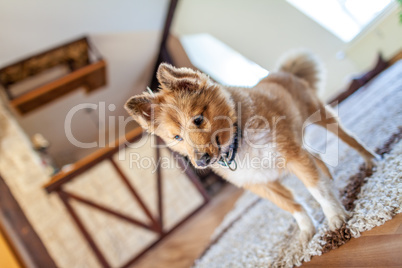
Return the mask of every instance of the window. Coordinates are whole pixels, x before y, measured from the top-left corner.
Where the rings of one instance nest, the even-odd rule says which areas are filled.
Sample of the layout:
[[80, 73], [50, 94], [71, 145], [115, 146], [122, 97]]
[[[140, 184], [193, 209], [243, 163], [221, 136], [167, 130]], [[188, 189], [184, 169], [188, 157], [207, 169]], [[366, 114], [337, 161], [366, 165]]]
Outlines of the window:
[[298, 9], [324, 27], [345, 42], [349, 42], [355, 37], [368, 25], [377, 17], [394, 4], [394, 0], [311, 0], [286, 0], [291, 4]]

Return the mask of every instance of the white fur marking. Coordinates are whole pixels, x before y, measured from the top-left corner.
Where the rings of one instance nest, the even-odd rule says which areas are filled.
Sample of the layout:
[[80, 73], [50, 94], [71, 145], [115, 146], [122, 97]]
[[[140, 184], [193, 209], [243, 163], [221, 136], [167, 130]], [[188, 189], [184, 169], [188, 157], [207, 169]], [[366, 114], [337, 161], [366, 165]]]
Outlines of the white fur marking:
[[329, 182], [320, 181], [317, 187], [309, 187], [308, 189], [315, 199], [319, 202], [328, 221], [330, 229], [334, 230], [341, 227], [342, 223], [346, 220], [347, 214], [340, 202], [336, 197], [332, 191]]
[[304, 209], [303, 211], [293, 213], [293, 216], [298, 224], [300, 229], [303, 231], [314, 232], [315, 228], [313, 223], [311, 219]]

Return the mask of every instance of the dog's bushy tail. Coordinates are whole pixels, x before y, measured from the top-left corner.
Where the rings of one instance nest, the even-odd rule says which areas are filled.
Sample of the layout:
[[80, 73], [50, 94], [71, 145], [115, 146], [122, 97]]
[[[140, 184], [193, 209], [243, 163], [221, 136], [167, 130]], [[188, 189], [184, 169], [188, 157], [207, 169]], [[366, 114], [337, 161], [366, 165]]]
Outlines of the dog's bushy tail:
[[314, 91], [319, 91], [322, 85], [324, 76], [324, 70], [320, 61], [314, 54], [308, 51], [304, 50], [296, 50], [288, 53], [283, 56], [279, 61], [277, 69], [278, 71], [287, 72], [292, 74], [300, 78], [305, 80]]

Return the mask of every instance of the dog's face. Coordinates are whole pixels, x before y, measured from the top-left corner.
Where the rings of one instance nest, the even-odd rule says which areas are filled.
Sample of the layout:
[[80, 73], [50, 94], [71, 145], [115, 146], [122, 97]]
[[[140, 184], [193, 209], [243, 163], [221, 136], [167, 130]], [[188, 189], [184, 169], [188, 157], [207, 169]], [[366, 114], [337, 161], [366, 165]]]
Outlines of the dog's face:
[[140, 125], [149, 132], [160, 136], [169, 147], [183, 155], [188, 156], [194, 166], [198, 168], [205, 168], [219, 160], [220, 156], [229, 150], [229, 146], [233, 141], [236, 130], [236, 117], [234, 105], [227, 92], [223, 90], [206, 75], [188, 68], [176, 68], [168, 64], [161, 64], [157, 73], [157, 77], [161, 86], [160, 91], [154, 94], [149, 92], [134, 96], [127, 101], [125, 108]]

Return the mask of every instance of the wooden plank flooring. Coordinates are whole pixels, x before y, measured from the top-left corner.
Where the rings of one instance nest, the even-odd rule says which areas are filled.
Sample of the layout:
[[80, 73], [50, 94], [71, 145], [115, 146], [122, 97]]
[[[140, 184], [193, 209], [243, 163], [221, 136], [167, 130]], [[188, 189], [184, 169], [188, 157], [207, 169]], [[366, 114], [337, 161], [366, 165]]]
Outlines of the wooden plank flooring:
[[361, 237], [351, 239], [349, 242], [337, 249], [329, 252], [320, 256], [313, 257], [311, 261], [301, 266], [304, 267], [330, 267], [328, 268], [343, 267], [402, 267], [402, 214], [398, 214], [391, 220], [387, 222], [382, 226], [376, 227], [369, 231], [363, 233]]
[[[227, 185], [210, 203], [191, 219], [138, 261], [133, 267], [140, 268], [162, 268], [171, 267], [178, 268], [190, 267], [195, 259], [204, 251], [214, 230], [221, 222], [223, 218], [232, 208], [235, 202], [243, 191], [231, 185]], [[320, 256], [313, 257], [311, 261], [302, 265], [302, 267], [324, 267], [329, 268], [352, 267], [356, 268], [361, 267], [379, 268], [380, 267], [402, 267], [402, 214], [398, 214], [395, 218], [387, 222], [383, 225], [375, 228], [362, 234], [361, 238], [352, 239], [346, 244], [341, 247]]]

